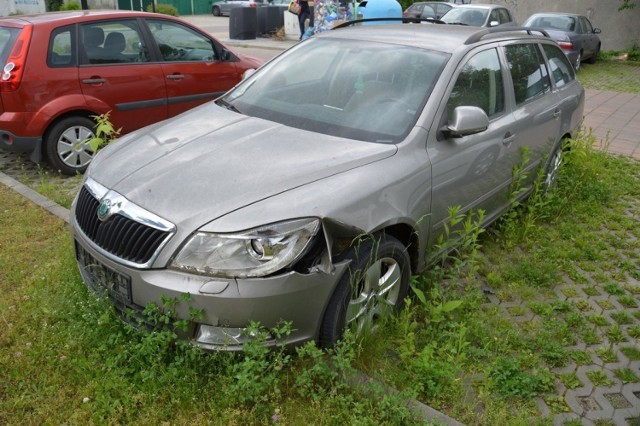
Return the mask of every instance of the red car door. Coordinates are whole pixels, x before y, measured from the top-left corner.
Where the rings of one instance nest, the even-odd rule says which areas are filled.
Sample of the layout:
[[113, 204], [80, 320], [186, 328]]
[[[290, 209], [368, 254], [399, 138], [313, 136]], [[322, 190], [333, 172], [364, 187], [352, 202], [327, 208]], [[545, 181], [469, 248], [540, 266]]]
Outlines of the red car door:
[[91, 22], [80, 26], [80, 48], [81, 64], [79, 68], [79, 79], [82, 92], [89, 107], [94, 110], [104, 112], [110, 111], [110, 119], [116, 128], [122, 128], [123, 134], [164, 119], [168, 116], [166, 87], [164, 74], [160, 64], [150, 62], [149, 50], [140, 32], [137, 19]]
[[219, 45], [209, 37], [187, 26], [173, 21], [158, 19], [146, 19], [147, 24], [160, 52], [162, 72], [165, 80], [167, 95], [169, 116], [174, 116], [207, 101], [212, 100], [233, 87], [241, 79], [238, 70], [234, 62], [222, 60]]

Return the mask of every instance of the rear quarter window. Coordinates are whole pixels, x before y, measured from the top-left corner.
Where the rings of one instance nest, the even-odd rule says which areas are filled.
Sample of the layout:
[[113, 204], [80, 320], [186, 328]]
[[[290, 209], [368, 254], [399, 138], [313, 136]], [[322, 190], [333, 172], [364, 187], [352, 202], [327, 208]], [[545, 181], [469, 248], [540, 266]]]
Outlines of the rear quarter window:
[[50, 68], [76, 66], [77, 65], [75, 50], [76, 52], [75, 45], [74, 26], [68, 26], [54, 30], [51, 35], [47, 56], [47, 64]]
[[5, 64], [17, 37], [21, 30], [17, 28], [4, 27], [0, 27], [0, 63]]

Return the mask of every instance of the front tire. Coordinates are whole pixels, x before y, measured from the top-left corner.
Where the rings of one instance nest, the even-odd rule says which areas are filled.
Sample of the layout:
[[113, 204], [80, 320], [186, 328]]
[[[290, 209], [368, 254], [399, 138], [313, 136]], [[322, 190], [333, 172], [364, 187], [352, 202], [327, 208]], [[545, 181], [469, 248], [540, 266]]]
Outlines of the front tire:
[[86, 117], [78, 116], [72, 116], [64, 119], [52, 126], [45, 136], [45, 146], [46, 156], [50, 165], [64, 174], [69, 175], [73, 175], [84, 172], [93, 158], [95, 152], [90, 148], [89, 140], [95, 136], [94, 130], [95, 124], [92, 120]]
[[600, 45], [598, 45], [598, 46], [594, 53], [593, 54], [586, 62], [590, 64], [595, 64], [597, 60], [597, 57], [599, 53], [600, 49]]
[[407, 250], [401, 242], [390, 236], [382, 236], [379, 240], [367, 239], [349, 249], [342, 259], [351, 261], [349, 267], [340, 280], [330, 300], [321, 325], [319, 343], [321, 347], [330, 347], [343, 337], [345, 328], [352, 328], [356, 336], [362, 335], [365, 330], [373, 329], [377, 321], [402, 308], [408, 293], [411, 270]]
[[213, 6], [212, 9], [212, 14], [217, 17], [221, 16], [221, 12], [219, 7], [217, 6]]

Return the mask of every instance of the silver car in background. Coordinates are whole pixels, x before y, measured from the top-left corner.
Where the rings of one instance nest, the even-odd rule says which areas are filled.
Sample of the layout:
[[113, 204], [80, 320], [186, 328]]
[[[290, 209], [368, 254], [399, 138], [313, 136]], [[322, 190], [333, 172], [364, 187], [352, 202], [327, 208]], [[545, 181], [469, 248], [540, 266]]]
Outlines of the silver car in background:
[[585, 61], [591, 64], [595, 63], [601, 47], [601, 41], [598, 35], [602, 31], [598, 28], [594, 28], [587, 17], [579, 15], [564, 13], [538, 13], [529, 17], [523, 25], [526, 27], [545, 29], [549, 36], [559, 44], [573, 65], [576, 71], [580, 68], [581, 62]]
[[256, 7], [267, 6], [268, 4], [266, 0], [216, 0], [211, 5], [211, 11], [213, 16], [229, 16], [232, 9], [240, 7]]
[[[450, 207], [459, 205], [462, 213], [484, 211], [485, 226], [507, 209], [514, 166], [523, 164], [523, 149], [529, 150], [524, 187], [531, 190], [538, 167], [545, 167], [547, 186], [553, 181], [562, 157], [564, 140], [575, 135], [583, 115], [584, 93], [567, 58], [552, 39], [513, 28], [481, 28], [443, 25], [392, 25], [349, 27], [321, 33], [277, 56], [219, 99], [170, 120], [133, 132], [99, 152], [92, 162], [72, 209], [72, 229], [80, 273], [90, 287], [107, 295], [126, 320], [149, 304], [190, 294], [190, 302], [176, 305], [177, 317], [191, 321], [186, 337], [208, 349], [238, 350], [251, 335], [244, 331], [251, 320], [271, 329], [282, 320], [293, 322], [287, 345], [314, 340], [325, 347], [336, 343], [346, 326], [361, 331], [391, 311], [401, 308], [408, 293], [410, 275], [420, 273], [436, 255], [438, 237], [444, 234]], [[198, 319], [189, 314], [189, 307], [204, 312]]]
[[482, 27], [493, 27], [501, 25], [510, 25], [515, 26], [516, 22], [511, 11], [504, 6], [491, 4], [477, 4], [464, 4], [452, 9], [439, 19], [448, 24], [464, 25]]

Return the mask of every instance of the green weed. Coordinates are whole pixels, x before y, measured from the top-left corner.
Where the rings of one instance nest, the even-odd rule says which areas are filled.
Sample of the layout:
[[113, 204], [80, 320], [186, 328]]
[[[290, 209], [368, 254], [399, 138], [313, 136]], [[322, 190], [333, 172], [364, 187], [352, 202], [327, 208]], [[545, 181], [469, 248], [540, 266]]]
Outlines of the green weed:
[[614, 375], [618, 378], [624, 383], [630, 383], [640, 381], [640, 379], [631, 369], [627, 368], [620, 368], [622, 369], [618, 369], [614, 370]]
[[589, 379], [590, 379], [594, 386], [602, 386], [607, 387], [612, 385], [613, 381], [601, 370], [595, 371], [588, 371], [586, 374]]

